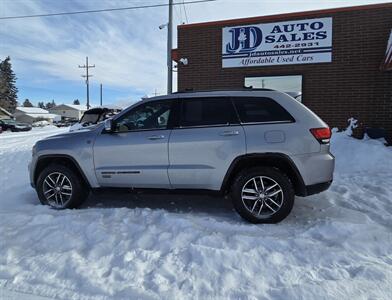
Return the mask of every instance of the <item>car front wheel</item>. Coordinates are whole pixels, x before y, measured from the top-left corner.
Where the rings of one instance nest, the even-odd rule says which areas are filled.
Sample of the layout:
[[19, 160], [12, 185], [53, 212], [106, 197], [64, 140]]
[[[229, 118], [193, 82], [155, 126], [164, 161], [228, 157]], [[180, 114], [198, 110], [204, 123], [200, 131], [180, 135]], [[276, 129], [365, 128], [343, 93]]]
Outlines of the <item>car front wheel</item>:
[[277, 169], [270, 167], [260, 167], [244, 170], [238, 174], [234, 182], [232, 190], [232, 195], [233, 204], [236, 210], [243, 218], [252, 223], [278, 223], [288, 216], [292, 209], [294, 202], [295, 194], [290, 179], [284, 173]]
[[56, 209], [76, 208], [82, 204], [89, 194], [88, 188], [84, 185], [82, 180], [78, 174], [68, 167], [60, 164], [52, 164], [43, 169], [38, 178], [36, 186], [38, 196], [42, 204], [48, 205]]

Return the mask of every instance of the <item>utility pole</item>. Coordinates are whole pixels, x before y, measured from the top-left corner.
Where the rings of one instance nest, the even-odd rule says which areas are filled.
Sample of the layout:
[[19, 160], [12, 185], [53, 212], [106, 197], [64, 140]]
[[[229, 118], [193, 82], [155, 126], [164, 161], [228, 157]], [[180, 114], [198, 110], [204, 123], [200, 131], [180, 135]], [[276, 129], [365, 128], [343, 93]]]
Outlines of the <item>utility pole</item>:
[[86, 81], [87, 93], [87, 109], [91, 108], [90, 107], [89, 96], [89, 77], [91, 77], [94, 75], [89, 75], [89, 68], [95, 68], [95, 64], [90, 66], [88, 63], [88, 57], [86, 57], [86, 64], [82, 66], [78, 65], [80, 66], [77, 67], [86, 69], [86, 75], [82, 75], [82, 77], [86, 78], [85, 83]]
[[167, 26], [167, 66], [168, 70], [167, 89], [167, 94], [171, 94], [172, 92], [172, 60], [171, 56], [172, 44], [172, 24], [173, 4], [173, 0], [169, 0], [169, 18]]
[[100, 85], [100, 106], [102, 106], [102, 82]]

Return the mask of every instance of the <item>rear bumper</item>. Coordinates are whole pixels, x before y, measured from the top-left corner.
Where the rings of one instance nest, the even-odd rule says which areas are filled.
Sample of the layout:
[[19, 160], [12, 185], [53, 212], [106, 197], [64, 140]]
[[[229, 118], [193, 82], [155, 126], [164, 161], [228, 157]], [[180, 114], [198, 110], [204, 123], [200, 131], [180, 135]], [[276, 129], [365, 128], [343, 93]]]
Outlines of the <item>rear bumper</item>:
[[301, 155], [296, 155], [291, 157], [298, 169], [298, 170], [302, 177], [305, 187], [310, 186], [316, 185], [320, 183], [332, 182], [335, 163], [335, 158], [331, 153], [327, 152], [321, 152], [319, 153], [313, 153]]
[[305, 187], [306, 191], [306, 196], [317, 194], [322, 192], [328, 189], [332, 183], [332, 179], [331, 181], [309, 185]]

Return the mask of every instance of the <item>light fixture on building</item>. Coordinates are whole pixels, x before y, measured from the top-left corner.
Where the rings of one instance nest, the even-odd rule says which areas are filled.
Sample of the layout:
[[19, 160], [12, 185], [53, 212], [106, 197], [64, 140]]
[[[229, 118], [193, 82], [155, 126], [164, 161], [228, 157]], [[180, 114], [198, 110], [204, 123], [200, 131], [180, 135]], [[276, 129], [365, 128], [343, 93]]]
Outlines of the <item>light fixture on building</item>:
[[168, 26], [168, 23], [163, 24], [159, 25], [159, 29], [161, 30]]

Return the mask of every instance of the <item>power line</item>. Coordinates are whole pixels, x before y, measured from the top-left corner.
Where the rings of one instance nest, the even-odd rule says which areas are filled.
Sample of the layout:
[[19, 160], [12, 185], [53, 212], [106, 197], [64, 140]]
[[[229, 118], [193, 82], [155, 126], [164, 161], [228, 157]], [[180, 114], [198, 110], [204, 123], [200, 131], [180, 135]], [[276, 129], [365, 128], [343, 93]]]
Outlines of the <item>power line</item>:
[[182, 19], [182, 11], [180, 6], [180, 13], [178, 12], [177, 7], [174, 7], [174, 10], [178, 19], [180, 20], [180, 24], [183, 24]]
[[[95, 13], [115, 11], [130, 10], [142, 9], [147, 8], [152, 8], [169, 6], [169, 4], [155, 4], [153, 5], [148, 5], [136, 6], [117, 8], [112, 8], [93, 10], [78, 11], [70, 12], [49, 13], [47, 14], [26, 15], [16, 16], [12, 16], [0, 17], [0, 20], [17, 19], [29, 18], [46, 17], [54, 16], [73, 15], [80, 14]], [[179, 2], [171, 4], [174, 5], [182, 5], [191, 4], [207, 2], [213, 2], [218, 0], [192, 0], [194, 1], [190, 1], [179, 3]]]
[[[181, 24], [185, 24], [184, 23], [183, 19], [182, 6], [179, 6], [178, 9], [180, 13], [181, 19]], [[174, 8], [177, 10], [177, 7]]]
[[183, 4], [182, 2], [184, 11], [186, 22], [187, 24], [188, 22], [188, 16], [187, 15], [186, 8], [184, 0], [183, 0]]

